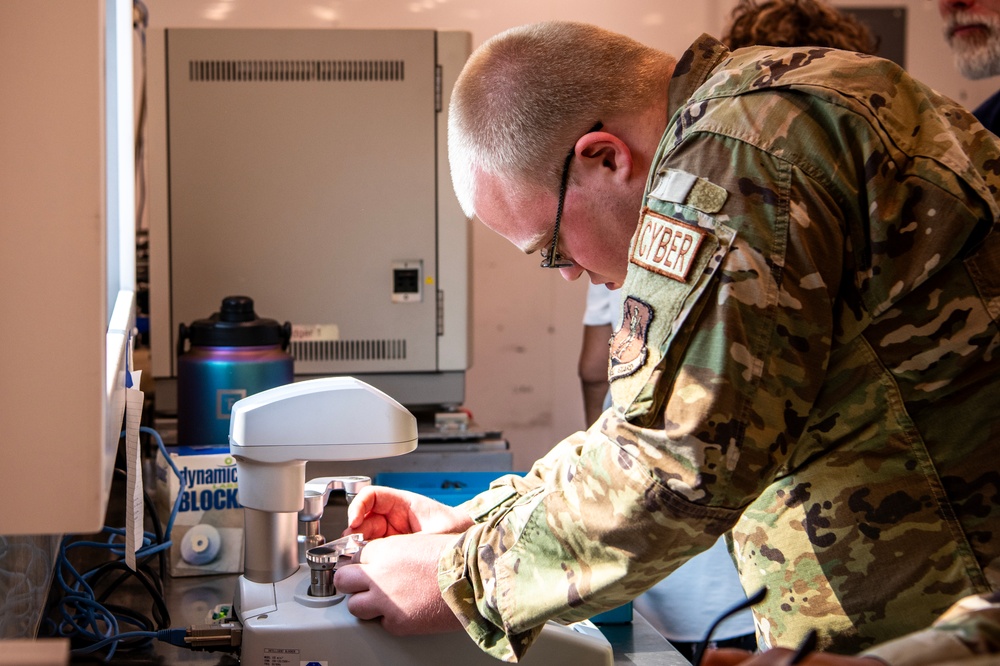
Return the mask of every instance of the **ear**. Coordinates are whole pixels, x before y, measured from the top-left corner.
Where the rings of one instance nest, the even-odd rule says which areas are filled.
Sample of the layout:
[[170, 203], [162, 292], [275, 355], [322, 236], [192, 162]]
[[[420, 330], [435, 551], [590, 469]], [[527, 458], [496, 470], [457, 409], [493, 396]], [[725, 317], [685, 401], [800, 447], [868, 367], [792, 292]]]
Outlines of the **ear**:
[[589, 132], [581, 137], [575, 145], [576, 157], [579, 162], [577, 173], [578, 178], [583, 179], [590, 177], [612, 178], [617, 181], [626, 182], [630, 179], [634, 167], [632, 151], [626, 143], [616, 135], [605, 131]]

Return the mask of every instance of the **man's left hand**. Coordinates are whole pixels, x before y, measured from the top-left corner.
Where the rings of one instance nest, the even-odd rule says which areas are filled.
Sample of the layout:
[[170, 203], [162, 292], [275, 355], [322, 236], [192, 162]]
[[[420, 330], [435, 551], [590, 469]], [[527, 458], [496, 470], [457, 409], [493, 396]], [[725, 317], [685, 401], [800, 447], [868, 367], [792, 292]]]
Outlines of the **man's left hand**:
[[428, 534], [421, 533], [385, 537], [368, 542], [360, 553], [360, 564], [343, 565], [336, 572], [334, 581], [337, 591], [351, 595], [347, 602], [349, 611], [358, 618], [368, 620], [379, 619], [383, 627], [393, 635], [406, 635], [438, 633], [461, 629], [461, 623], [442, 598], [437, 582], [438, 560], [443, 549], [452, 545], [458, 539], [456, 534]]

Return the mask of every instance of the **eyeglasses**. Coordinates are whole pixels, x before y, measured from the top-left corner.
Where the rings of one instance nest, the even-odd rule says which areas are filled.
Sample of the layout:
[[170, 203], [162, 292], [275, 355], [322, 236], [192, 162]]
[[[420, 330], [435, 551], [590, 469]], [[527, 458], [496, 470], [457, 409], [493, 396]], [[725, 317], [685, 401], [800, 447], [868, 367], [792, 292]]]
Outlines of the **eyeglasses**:
[[[575, 154], [575, 143], [565, 158], [561, 178], [558, 203], [552, 240], [548, 248], [543, 248], [539, 251], [542, 258], [540, 267], [556, 269], [567, 268], [574, 265], [573, 261], [563, 258], [557, 251], [560, 226], [568, 183], [569, 169], [572, 159]], [[585, 134], [600, 131], [604, 125], [599, 121], [589, 130]]]

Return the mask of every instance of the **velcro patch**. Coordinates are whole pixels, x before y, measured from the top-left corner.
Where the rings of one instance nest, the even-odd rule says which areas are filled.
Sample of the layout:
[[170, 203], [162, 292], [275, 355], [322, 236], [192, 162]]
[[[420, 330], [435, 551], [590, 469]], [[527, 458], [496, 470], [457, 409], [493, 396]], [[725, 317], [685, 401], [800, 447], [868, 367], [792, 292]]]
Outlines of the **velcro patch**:
[[658, 214], [646, 208], [642, 212], [641, 222], [638, 230], [634, 237], [630, 251], [630, 262], [645, 269], [681, 282], [686, 284], [688, 275], [701, 244], [706, 234], [699, 228], [669, 217]]
[[649, 196], [664, 202], [675, 203], [692, 207], [706, 214], [714, 214], [721, 210], [728, 197], [728, 193], [724, 188], [705, 179], [677, 169], [667, 168], [658, 172]]
[[645, 363], [648, 354], [647, 345], [647, 336], [650, 323], [653, 317], [653, 310], [649, 305], [634, 297], [630, 296], [623, 301], [623, 315], [622, 324], [611, 340], [609, 362], [609, 379], [613, 380], [633, 374]]

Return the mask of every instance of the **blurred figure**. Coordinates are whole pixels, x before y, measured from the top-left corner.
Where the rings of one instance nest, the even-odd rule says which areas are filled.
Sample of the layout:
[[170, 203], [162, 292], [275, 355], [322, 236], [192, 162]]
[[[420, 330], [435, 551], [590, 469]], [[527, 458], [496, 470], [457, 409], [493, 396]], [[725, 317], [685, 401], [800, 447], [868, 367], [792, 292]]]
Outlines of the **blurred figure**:
[[[953, 53], [956, 66], [966, 78], [976, 80], [1000, 74], [1000, 0], [938, 0], [939, 11], [944, 21], [944, 34]], [[974, 110], [973, 113], [985, 127], [996, 135], [1000, 129], [1000, 90]]]
[[578, 365], [578, 373], [581, 383], [585, 414], [585, 423], [589, 428], [610, 404], [608, 371], [609, 353], [609, 341], [613, 332], [620, 320], [621, 306], [619, 291], [610, 289], [605, 285], [590, 283], [588, 287], [585, 312], [583, 320], [584, 328], [581, 350]]
[[828, 47], [870, 54], [874, 54], [878, 47], [878, 41], [866, 26], [853, 16], [840, 11], [821, 0], [767, 0], [763, 2], [752, 0], [741, 0], [732, 12], [730, 25], [720, 40], [731, 50], [744, 47], [761, 45], [789, 47], [804, 46]]

